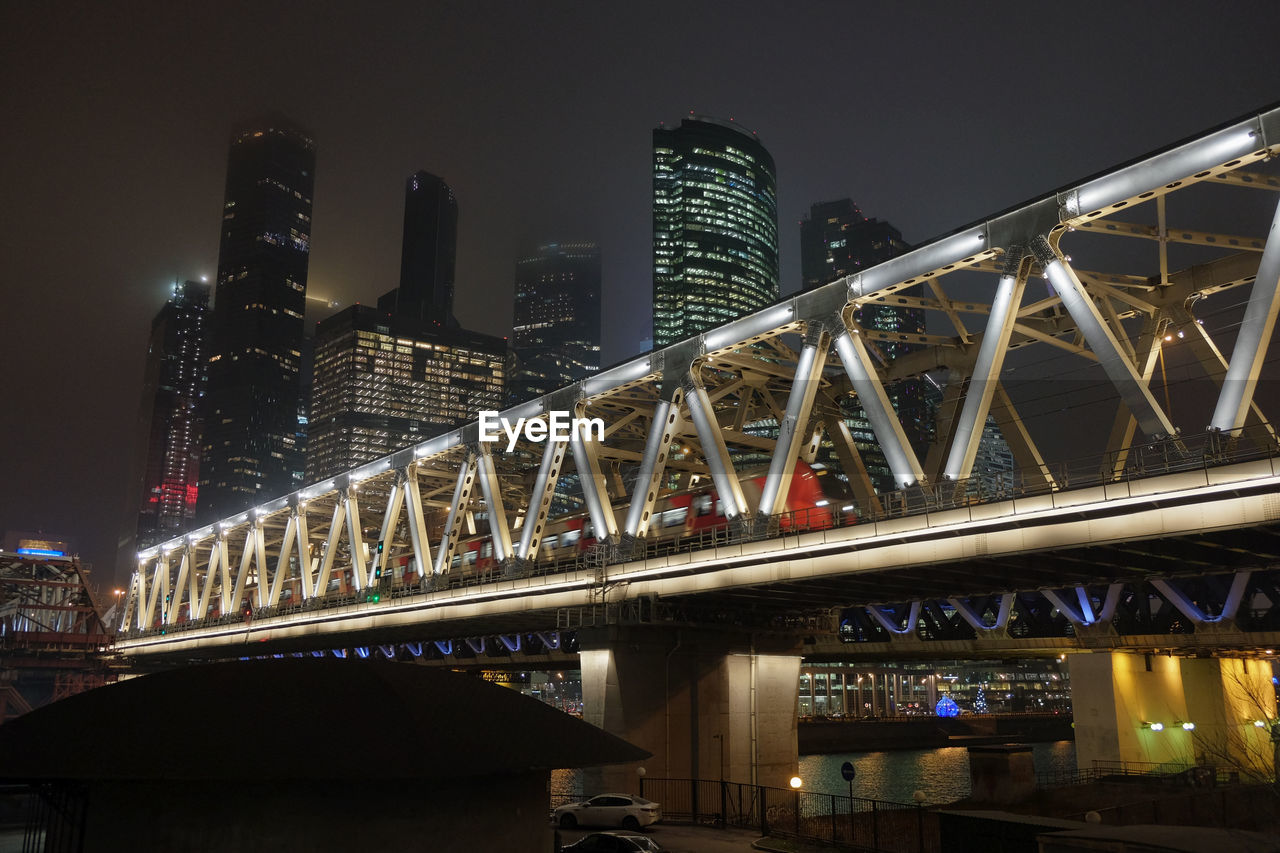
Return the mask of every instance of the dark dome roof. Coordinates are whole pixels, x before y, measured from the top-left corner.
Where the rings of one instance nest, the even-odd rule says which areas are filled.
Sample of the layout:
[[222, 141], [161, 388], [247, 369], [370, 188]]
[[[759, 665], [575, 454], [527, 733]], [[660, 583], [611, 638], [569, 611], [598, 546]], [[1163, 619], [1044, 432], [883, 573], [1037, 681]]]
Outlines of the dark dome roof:
[[0, 726], [0, 778], [254, 780], [446, 779], [637, 761], [650, 754], [604, 731], [528, 697], [468, 675], [413, 664], [356, 660], [285, 658], [194, 666], [132, 679], [65, 699]]

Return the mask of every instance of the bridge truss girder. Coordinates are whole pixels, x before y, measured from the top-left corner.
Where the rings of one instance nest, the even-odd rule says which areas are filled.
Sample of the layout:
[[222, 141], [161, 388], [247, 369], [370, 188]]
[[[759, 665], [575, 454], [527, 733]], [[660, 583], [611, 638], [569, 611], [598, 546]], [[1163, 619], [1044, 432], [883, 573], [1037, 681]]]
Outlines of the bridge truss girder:
[[[1213, 423], [1232, 442], [1259, 413], [1251, 391], [1280, 303], [1272, 273], [1280, 254], [1280, 236], [1235, 238], [1210, 229], [1175, 230], [1166, 222], [1165, 200], [1200, 183], [1246, 193], [1276, 189], [1274, 179], [1248, 171], [1280, 152], [1280, 111], [1272, 110], [966, 228], [918, 249], [502, 413], [506, 418], [547, 419], [556, 410], [605, 421], [605, 436], [574, 440], [571, 455], [598, 541], [595, 565], [627, 559], [634, 544], [653, 537], [645, 516], [665, 491], [713, 480], [736, 535], [767, 536], [784, 502], [790, 469], [828, 434], [864, 517], [947, 478], [960, 486], [973, 474], [975, 439], [992, 411], [1008, 426], [1015, 452], [1039, 490], [1065, 488], [999, 381], [1006, 354], [1035, 345], [1101, 364], [1150, 442], [1176, 435], [1176, 427], [1150, 389], [1152, 341], [1166, 323], [1194, 320], [1195, 298], [1252, 284], [1246, 346], [1227, 361], [1203, 331], [1198, 347], [1220, 354], [1208, 373], [1224, 378], [1220, 408], [1238, 413]], [[123, 627], [136, 632], [199, 619], [228, 622], [282, 606], [377, 603], [383, 592], [424, 594], [471, 582], [459, 541], [483, 537], [507, 578], [551, 572], [526, 525], [554, 522], [545, 511], [552, 475], [538, 473], [568, 460], [546, 457], [542, 445], [522, 439], [510, 450], [483, 442], [474, 423], [140, 553], [124, 609]], [[950, 369], [951, 424], [922, 466], [885, 389], [945, 366]], [[1086, 269], [1063, 251], [1075, 231], [1156, 239], [1160, 270], [1149, 276]], [[831, 408], [851, 392], [857, 395], [896, 481], [906, 490], [899, 495], [875, 495]], [[860, 329], [852, 319], [859, 308], [878, 304], [920, 308], [951, 328], [949, 336]], [[1219, 247], [1229, 254], [1181, 272], [1168, 270], [1169, 242]], [[1160, 208], [1155, 232], [1117, 221], [1150, 201]], [[1028, 301], [1024, 289], [1039, 274], [1055, 286], [1045, 297]], [[914, 344], [922, 348], [888, 359], [885, 343]], [[1149, 333], [1134, 346], [1126, 326], [1145, 323]], [[1132, 435], [1124, 415], [1113, 434]], [[1238, 249], [1259, 263], [1251, 274]], [[642, 509], [628, 511], [638, 490]]]

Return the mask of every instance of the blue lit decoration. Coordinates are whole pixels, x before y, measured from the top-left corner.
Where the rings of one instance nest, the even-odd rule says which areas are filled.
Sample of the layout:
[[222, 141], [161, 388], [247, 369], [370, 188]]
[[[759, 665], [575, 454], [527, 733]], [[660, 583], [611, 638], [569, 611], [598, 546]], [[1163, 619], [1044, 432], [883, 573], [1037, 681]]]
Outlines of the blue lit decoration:
[[975, 713], [982, 714], [986, 713], [988, 709], [987, 703], [985, 697], [985, 691], [983, 687], [979, 685], [974, 702], [974, 709]]
[[18, 548], [15, 552], [21, 555], [43, 557], [66, 557], [65, 552], [58, 550], [35, 548]]
[[944, 696], [936, 702], [935, 710], [936, 716], [947, 718], [959, 716], [959, 707], [949, 696]]

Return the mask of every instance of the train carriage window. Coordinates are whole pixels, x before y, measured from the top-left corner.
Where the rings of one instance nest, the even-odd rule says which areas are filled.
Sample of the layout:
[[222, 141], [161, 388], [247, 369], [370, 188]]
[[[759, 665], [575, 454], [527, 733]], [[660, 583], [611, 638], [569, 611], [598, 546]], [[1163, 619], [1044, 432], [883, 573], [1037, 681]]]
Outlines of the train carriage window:
[[580, 540], [582, 533], [578, 530], [568, 530], [563, 533], [561, 547], [568, 547], [576, 545]]
[[715, 502], [715, 515], [719, 517], [724, 517], [724, 510], [723, 501], [717, 499]]
[[553, 551], [558, 547], [557, 543], [559, 538], [558, 535], [552, 535], [543, 539], [543, 547]]
[[493, 557], [493, 547], [492, 542], [487, 541], [482, 544], [480, 551], [480, 557], [486, 559]]
[[662, 522], [662, 527], [674, 527], [684, 524], [688, 515], [688, 507], [678, 507], [666, 511], [661, 514]]
[[710, 495], [700, 495], [695, 498], [693, 504], [695, 512], [695, 517], [702, 517], [711, 514], [713, 502]]
[[594, 538], [593, 524], [588, 519], [583, 525], [581, 535], [586, 538]]
[[455, 554], [452, 558], [450, 564], [452, 569], [457, 569], [461, 567], [462, 563], [462, 555]]
[[463, 556], [463, 564], [468, 566], [476, 564], [478, 552], [473, 550], [468, 550]]

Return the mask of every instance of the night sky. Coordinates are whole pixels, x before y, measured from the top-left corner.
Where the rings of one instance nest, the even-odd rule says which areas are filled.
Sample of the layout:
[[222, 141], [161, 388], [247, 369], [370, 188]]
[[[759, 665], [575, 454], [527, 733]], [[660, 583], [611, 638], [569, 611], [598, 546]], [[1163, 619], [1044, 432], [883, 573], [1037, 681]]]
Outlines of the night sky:
[[10, 3], [0, 4], [1, 312], [0, 529], [40, 529], [77, 538], [101, 583], [109, 586], [127, 493], [149, 324], [175, 278], [214, 277], [228, 137], [234, 122], [280, 109], [314, 132], [318, 152], [309, 294], [342, 302], [371, 301], [397, 284], [404, 180], [417, 168], [439, 174], [454, 188], [460, 208], [456, 314], [466, 327], [508, 336], [514, 263], [540, 241], [598, 241], [604, 260], [605, 363], [631, 356], [648, 333], [651, 299], [650, 130], [691, 112], [733, 118], [757, 132], [777, 163], [784, 293], [799, 286], [798, 223], [811, 203], [850, 195], [868, 215], [893, 221], [909, 242], [919, 242], [1280, 99], [1280, 64], [1275, 55], [1280, 8], [1268, 3], [1056, 3], [686, 2], [144, 3]]

